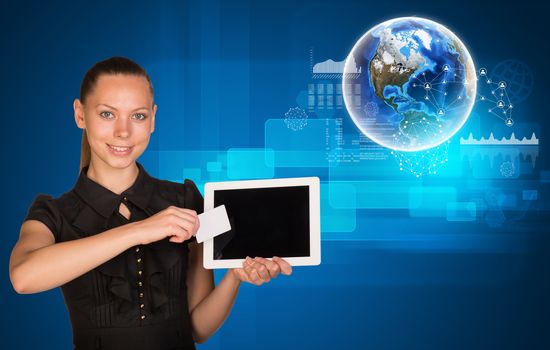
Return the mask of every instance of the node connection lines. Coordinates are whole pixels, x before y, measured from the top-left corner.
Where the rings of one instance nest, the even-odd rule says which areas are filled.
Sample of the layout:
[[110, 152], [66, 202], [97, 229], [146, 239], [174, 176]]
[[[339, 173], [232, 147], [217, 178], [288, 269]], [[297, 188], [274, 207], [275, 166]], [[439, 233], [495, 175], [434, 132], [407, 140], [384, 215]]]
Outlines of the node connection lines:
[[488, 75], [488, 71], [485, 67], [478, 70], [478, 80], [482, 82], [478, 95], [477, 101], [489, 103], [487, 111], [491, 114], [502, 120], [505, 124], [510, 127], [514, 125], [514, 121], [512, 118], [512, 113], [514, 106], [508, 94], [508, 83], [504, 80], [494, 80]]
[[438, 146], [424, 151], [412, 152], [392, 151], [391, 153], [395, 158], [398, 163], [400, 171], [408, 172], [418, 178], [427, 175], [435, 175], [448, 161], [448, 150], [450, 141], [446, 141]]

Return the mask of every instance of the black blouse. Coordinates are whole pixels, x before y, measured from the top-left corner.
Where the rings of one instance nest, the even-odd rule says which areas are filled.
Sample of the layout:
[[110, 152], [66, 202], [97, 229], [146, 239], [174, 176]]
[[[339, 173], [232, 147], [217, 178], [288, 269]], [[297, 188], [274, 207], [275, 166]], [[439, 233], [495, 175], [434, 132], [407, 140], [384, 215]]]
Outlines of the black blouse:
[[[194, 238], [182, 243], [172, 243], [166, 238], [150, 244], [134, 246], [108, 261], [79, 277], [61, 286], [72, 324], [74, 349], [194, 349], [187, 299], [186, 272], [188, 265], [188, 245]], [[142, 220], [172, 205], [196, 210], [199, 214], [203, 212], [203, 198], [193, 181], [186, 179], [183, 184], [152, 178], [138, 162], [139, 174], [133, 185], [119, 195], [114, 193], [87, 177], [87, 167], [83, 169], [73, 189], [57, 198], [39, 193], [32, 204], [25, 219], [32, 219], [42, 221], [53, 232], [56, 243], [87, 237], [132, 222]], [[131, 213], [129, 221], [118, 212], [121, 201], [127, 206]]]

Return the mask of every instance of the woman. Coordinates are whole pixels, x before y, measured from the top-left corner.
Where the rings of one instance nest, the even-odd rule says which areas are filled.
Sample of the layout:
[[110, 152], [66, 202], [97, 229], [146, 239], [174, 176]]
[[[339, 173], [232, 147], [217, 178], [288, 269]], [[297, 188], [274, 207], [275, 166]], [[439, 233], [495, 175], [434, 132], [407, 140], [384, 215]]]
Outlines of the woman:
[[260, 285], [282, 273], [290, 276], [292, 268], [284, 259], [246, 258], [242, 268], [229, 269], [218, 285], [214, 287], [213, 272], [202, 267], [202, 246], [193, 239], [199, 226], [198, 213], [203, 211], [203, 198], [193, 182], [186, 179], [183, 184], [152, 178], [136, 160], [146, 148], [154, 128], [157, 107], [153, 100], [153, 88], [147, 73], [136, 63], [126, 58], [114, 57], [95, 64], [84, 77], [79, 98], [73, 102], [75, 122], [83, 131], [80, 175], [73, 189], [57, 198], [45, 195], [37, 195], [22, 225], [19, 239], [10, 257], [10, 279], [17, 293], [35, 293], [60, 286], [70, 315], [75, 349], [195, 349], [194, 342], [202, 343], [220, 327], [230, 312], [242, 281]]

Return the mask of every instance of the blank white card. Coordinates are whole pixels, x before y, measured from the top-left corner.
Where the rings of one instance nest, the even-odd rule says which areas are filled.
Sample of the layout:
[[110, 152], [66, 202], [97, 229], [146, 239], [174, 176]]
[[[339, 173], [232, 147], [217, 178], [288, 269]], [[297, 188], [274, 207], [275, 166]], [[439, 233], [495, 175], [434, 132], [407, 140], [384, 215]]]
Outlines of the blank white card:
[[217, 236], [230, 230], [231, 227], [225, 206], [226, 205], [222, 205], [203, 213], [199, 214], [198, 216], [200, 224], [199, 228], [195, 236], [198, 243], [201, 243], [207, 240], [212, 239]]

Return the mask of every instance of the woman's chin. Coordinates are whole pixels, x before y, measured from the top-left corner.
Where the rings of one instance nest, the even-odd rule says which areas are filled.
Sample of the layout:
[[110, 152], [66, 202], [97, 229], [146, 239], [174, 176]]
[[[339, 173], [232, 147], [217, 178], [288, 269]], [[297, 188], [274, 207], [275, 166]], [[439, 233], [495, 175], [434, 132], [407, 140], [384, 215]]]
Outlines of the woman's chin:
[[137, 158], [131, 155], [124, 157], [117, 157], [109, 156], [105, 158], [102, 159], [103, 163], [104, 163], [109, 167], [115, 169], [124, 169], [134, 164]]
[[125, 162], [121, 161], [111, 162], [110, 165], [113, 168], [120, 169], [124, 169], [132, 165], [135, 161], [135, 159], [130, 159], [132, 160], [124, 161]]

